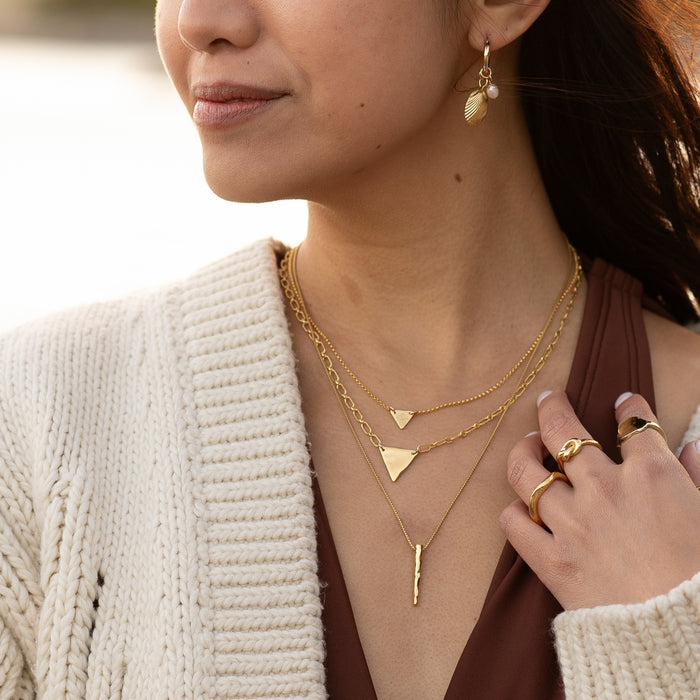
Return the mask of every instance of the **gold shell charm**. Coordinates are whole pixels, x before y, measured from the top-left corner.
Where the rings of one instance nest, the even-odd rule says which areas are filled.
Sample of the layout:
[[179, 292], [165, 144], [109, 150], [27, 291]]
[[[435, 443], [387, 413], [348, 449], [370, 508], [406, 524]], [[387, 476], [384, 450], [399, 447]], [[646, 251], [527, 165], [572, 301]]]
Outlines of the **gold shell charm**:
[[480, 124], [486, 115], [488, 110], [488, 100], [498, 98], [499, 90], [492, 80], [492, 71], [490, 67], [490, 44], [488, 40], [485, 43], [483, 57], [483, 65], [479, 73], [478, 87], [471, 92], [465, 104], [464, 115], [466, 121], [468, 125], [473, 126]]
[[465, 104], [464, 117], [469, 125], [477, 125], [483, 120], [487, 113], [488, 109], [488, 97], [483, 89], [475, 89], [470, 94]]

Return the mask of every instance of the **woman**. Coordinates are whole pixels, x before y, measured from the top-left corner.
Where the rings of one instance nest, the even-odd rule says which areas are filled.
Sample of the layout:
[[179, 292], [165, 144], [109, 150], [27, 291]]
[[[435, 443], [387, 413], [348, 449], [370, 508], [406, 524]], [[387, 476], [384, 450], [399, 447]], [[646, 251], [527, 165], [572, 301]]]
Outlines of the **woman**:
[[[260, 243], [158, 294], [74, 312], [16, 332], [3, 342], [2, 425], [2, 697], [324, 697], [434, 698], [695, 697], [700, 675], [700, 493], [700, 417], [700, 340], [663, 315], [687, 322], [696, 316], [687, 291], [700, 291], [697, 240], [697, 107], [688, 81], [646, 4], [413, 0], [301, 2], [160, 0], [156, 33], [164, 63], [201, 135], [207, 181], [221, 197], [249, 202], [299, 196], [309, 201], [309, 233], [299, 251]], [[656, 312], [642, 309], [641, 287], [627, 272], [641, 277]], [[587, 258], [586, 274], [562, 230]], [[670, 449], [686, 444], [678, 461]]]

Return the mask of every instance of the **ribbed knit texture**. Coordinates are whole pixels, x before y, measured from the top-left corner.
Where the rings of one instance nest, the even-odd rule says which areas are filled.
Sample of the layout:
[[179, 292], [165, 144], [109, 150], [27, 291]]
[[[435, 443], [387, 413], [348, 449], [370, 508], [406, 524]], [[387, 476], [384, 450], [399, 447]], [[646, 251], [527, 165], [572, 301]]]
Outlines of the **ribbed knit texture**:
[[63, 699], [325, 698], [312, 491], [293, 356], [270, 244], [259, 244], [201, 272], [182, 285], [139, 298], [76, 310], [17, 330], [0, 341], [0, 699], [35, 697]]
[[672, 698], [676, 700], [697, 700], [700, 696], [700, 574], [683, 583], [668, 594], [637, 605], [613, 605], [562, 613], [553, 622], [557, 640], [557, 650], [562, 668], [567, 698], [598, 700], [628, 699], [653, 700]]
[[207, 582], [203, 582], [202, 613], [212, 645], [213, 665], [207, 669], [216, 698], [323, 697], [323, 658], [316, 562], [315, 526], [308, 457], [291, 345], [278, 287], [275, 259], [259, 246], [211, 267], [193, 279], [183, 292], [185, 354], [192, 374], [194, 412], [188, 415], [188, 434], [193, 435], [192, 454], [199, 453], [201, 462], [201, 538], [202, 557], [208, 563]]
[[[136, 298], [76, 310], [24, 327], [0, 339], [0, 700], [43, 698], [75, 700], [152, 700], [325, 697], [321, 622], [311, 479], [293, 354], [271, 246], [261, 242], [206, 269], [180, 285]], [[582, 648], [579, 631], [589, 629], [568, 613], [555, 621], [569, 697], [634, 697], [633, 668], [646, 671], [650, 649], [658, 648], [678, 680], [666, 697], [683, 699], [698, 665], [698, 579], [675, 592], [650, 604], [652, 610], [637, 641], [628, 625], [616, 635], [617, 619], [632, 609], [592, 611], [606, 647], [602, 655], [596, 644]], [[615, 679], [620, 696], [591, 695], [576, 679], [587, 677], [594, 666], [596, 675]], [[700, 418], [696, 416], [692, 435], [700, 438]], [[674, 624], [674, 646], [665, 638]], [[661, 674], [653, 687], [664, 687]]]

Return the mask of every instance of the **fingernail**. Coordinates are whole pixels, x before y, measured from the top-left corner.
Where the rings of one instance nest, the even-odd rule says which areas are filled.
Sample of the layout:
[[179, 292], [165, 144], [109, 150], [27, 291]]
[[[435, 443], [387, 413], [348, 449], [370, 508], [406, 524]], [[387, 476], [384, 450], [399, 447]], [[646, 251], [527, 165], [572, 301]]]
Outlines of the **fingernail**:
[[699, 440], [694, 443], [696, 451], [700, 454], [700, 440]]
[[537, 406], [539, 406], [543, 400], [553, 393], [552, 392], [551, 390], [548, 390], [543, 392], [538, 396], [537, 401]]
[[614, 404], [614, 408], [616, 409], [625, 401], [633, 396], [634, 395], [630, 392], [625, 392], [620, 395], [619, 395]]
[[[523, 437], [528, 438], [538, 434], [540, 432], [538, 431], [534, 431], [530, 432]], [[697, 448], [697, 444], [696, 442], [696, 446]]]

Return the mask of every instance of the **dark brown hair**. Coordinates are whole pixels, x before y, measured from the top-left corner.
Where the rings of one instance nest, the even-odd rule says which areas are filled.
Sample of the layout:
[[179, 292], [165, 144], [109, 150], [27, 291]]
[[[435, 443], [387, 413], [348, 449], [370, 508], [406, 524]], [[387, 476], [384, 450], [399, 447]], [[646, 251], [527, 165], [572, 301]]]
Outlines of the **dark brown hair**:
[[696, 5], [684, 0], [554, 0], [522, 39], [520, 59], [521, 90], [526, 118], [542, 175], [561, 228], [584, 255], [603, 258], [642, 280], [647, 294], [656, 299], [679, 321], [698, 320], [697, 307], [690, 295], [700, 298], [700, 254], [698, 234], [700, 230], [700, 112], [687, 54], [699, 20]]

